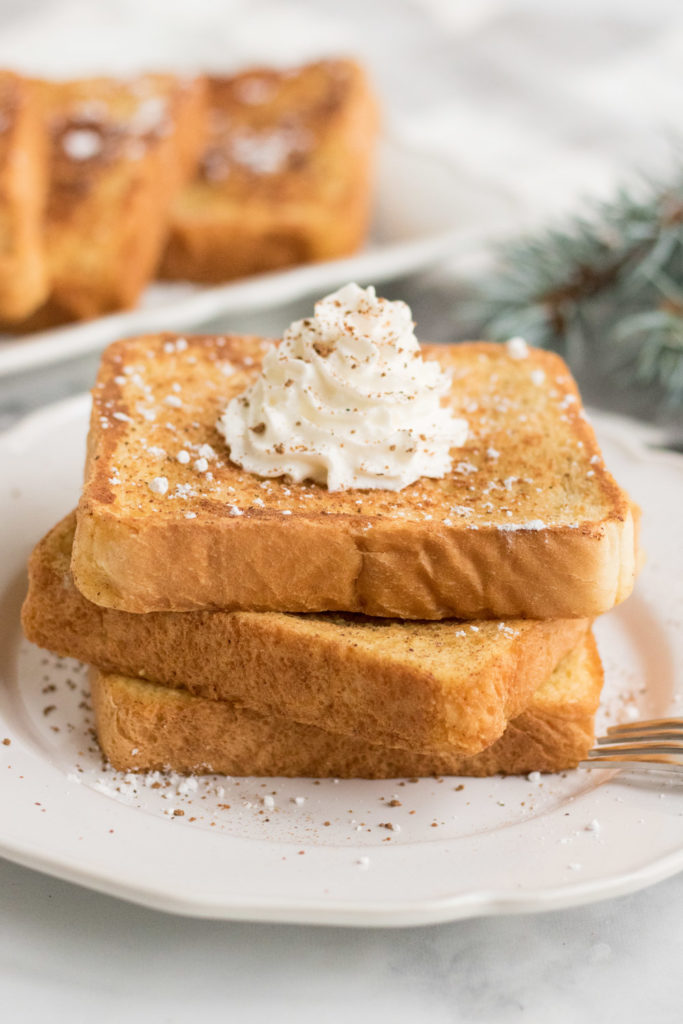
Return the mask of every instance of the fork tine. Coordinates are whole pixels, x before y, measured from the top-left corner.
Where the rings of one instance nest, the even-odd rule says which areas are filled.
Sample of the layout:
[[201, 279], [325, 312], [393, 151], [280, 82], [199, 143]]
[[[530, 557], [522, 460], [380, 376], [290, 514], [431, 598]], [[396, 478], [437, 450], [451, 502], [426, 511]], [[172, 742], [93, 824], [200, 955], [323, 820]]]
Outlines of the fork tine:
[[625, 734], [632, 732], [646, 732], [657, 731], [661, 729], [670, 732], [675, 732], [683, 734], [683, 719], [679, 718], [661, 718], [613, 725], [607, 728], [608, 735]]
[[667, 753], [673, 754], [677, 751], [683, 751], [683, 736], [678, 736], [669, 732], [657, 733], [639, 733], [635, 732], [625, 736], [598, 736], [596, 742], [602, 754], [607, 754], [607, 749], [622, 750], [628, 747], [635, 750], [639, 748], [644, 751], [653, 750], [655, 746], [666, 745], [670, 749]]
[[626, 745], [631, 746], [640, 745], [644, 747], [651, 747], [655, 744], [665, 743], [674, 748], [683, 750], [683, 735], [669, 732], [654, 732], [648, 733], [630, 733], [622, 735], [612, 734], [597, 738], [595, 743], [601, 747], [610, 746], [618, 747]]
[[630, 769], [646, 772], [660, 772], [683, 774], [683, 718], [661, 718], [620, 724], [609, 727], [606, 735], [596, 739], [594, 748], [589, 751], [586, 758], [579, 763], [583, 768]]
[[593, 757], [590, 751], [588, 759], [579, 762], [579, 766], [584, 768], [623, 769], [632, 769], [645, 772], [663, 772], [671, 774], [683, 774], [683, 764], [664, 755], [654, 757], [650, 755], [632, 755], [610, 754], [606, 756], [597, 755]]
[[617, 742], [600, 744], [596, 749], [596, 755], [605, 756], [609, 754], [630, 754], [655, 756], [660, 754], [676, 756], [683, 759], [683, 743], [679, 742], [667, 743], [654, 742], [650, 740], [643, 742]]

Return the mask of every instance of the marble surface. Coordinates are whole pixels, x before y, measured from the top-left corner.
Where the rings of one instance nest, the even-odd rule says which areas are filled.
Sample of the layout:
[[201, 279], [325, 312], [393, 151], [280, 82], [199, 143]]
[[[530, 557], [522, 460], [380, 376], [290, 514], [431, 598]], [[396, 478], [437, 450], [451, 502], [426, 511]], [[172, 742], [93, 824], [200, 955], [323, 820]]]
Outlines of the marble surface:
[[[422, 929], [357, 931], [196, 921], [152, 912], [57, 881], [0, 860], [0, 992], [13, 1022], [165, 1022], [232, 1019], [240, 1022], [403, 1021], [571, 1024], [578, 1021], [670, 1023], [681, 1019], [683, 983], [679, 965], [683, 930], [683, 875], [628, 897], [562, 912], [468, 921]], [[629, 164], [656, 170], [670, 160], [669, 130], [679, 122], [683, 96], [683, 9], [677, 0], [653, 0], [649, 3], [579, 0], [478, 0], [477, 4], [432, 0], [313, 2], [194, 2], [113, 0], [96, 8], [85, 0], [4, 0], [0, 5], [0, 62], [38, 71], [92, 70], [94, 40], [107, 38], [110, 69], [123, 70], [143, 60], [180, 66], [231, 66], [253, 59], [289, 59], [332, 50], [358, 52], [372, 68], [392, 123], [410, 142], [440, 151], [466, 173], [485, 175], [515, 191], [521, 224], [574, 205], [581, 194], [604, 192]], [[89, 358], [0, 383], [0, 429], [40, 406], [89, 386], [97, 359]], [[434, 275], [393, 285], [386, 294], [411, 300], [424, 336], [447, 340], [457, 336], [457, 279], [449, 267]], [[582, 383], [593, 403], [653, 417], [651, 401], [596, 381], [589, 368]], [[271, 333], [303, 311], [298, 307], [240, 319], [228, 326]]]
[[347, 1024], [348, 1020], [441, 1024], [453, 1022], [572, 1024], [579, 1022], [640, 1022], [672, 1024], [679, 1021], [682, 990], [679, 965], [683, 928], [683, 875], [629, 897], [567, 911], [457, 922], [452, 924], [399, 930], [319, 928], [198, 921], [170, 916], [130, 905], [0, 861], [0, 989], [13, 1024], [98, 1022], [103, 1024], [233, 1020], [240, 1023]]

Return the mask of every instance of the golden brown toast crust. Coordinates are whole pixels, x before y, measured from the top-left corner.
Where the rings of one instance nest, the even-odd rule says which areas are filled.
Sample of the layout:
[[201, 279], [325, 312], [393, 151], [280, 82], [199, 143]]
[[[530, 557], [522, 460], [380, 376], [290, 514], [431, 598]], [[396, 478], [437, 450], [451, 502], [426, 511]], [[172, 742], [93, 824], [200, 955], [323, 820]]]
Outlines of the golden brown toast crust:
[[105, 755], [115, 768], [126, 771], [171, 770], [182, 772], [214, 772], [233, 776], [330, 777], [394, 778], [433, 775], [489, 776], [497, 773], [524, 774], [532, 771], [555, 772], [573, 768], [585, 756], [593, 743], [593, 719], [603, 682], [602, 665], [591, 633], [565, 658], [528, 707], [492, 746], [471, 757], [455, 754], [430, 754], [386, 748], [352, 737], [340, 737], [311, 726], [302, 726], [280, 717], [266, 718], [226, 702], [207, 700], [123, 676], [93, 673], [92, 694], [98, 737]]
[[[215, 424], [228, 399], [243, 390], [257, 373], [265, 343], [246, 337], [176, 339], [166, 334], [118, 342], [105, 352], [95, 389], [86, 478], [79, 509], [73, 559], [74, 580], [82, 593], [95, 603], [134, 612], [212, 608], [308, 612], [342, 610], [399, 618], [593, 617], [626, 597], [633, 586], [636, 546], [632, 506], [604, 466], [592, 428], [585, 419], [576, 387], [564, 362], [557, 355], [532, 349], [526, 359], [512, 359], [505, 346], [477, 342], [451, 346], [424, 346], [425, 354], [454, 372], [452, 405], [469, 422], [469, 440], [455, 455], [453, 472], [442, 480], [423, 479], [397, 493], [378, 490], [329, 493], [324, 487], [260, 479], [232, 464]], [[216, 451], [207, 474], [194, 469], [195, 456], [204, 443]], [[166, 494], [155, 494], [149, 486], [156, 477], [168, 482]], [[187, 466], [175, 460], [181, 448], [193, 454]]]
[[167, 219], [171, 203], [196, 166], [204, 139], [206, 86], [203, 79], [184, 80], [171, 75], [146, 75], [130, 80], [100, 78], [33, 84], [39, 93], [50, 142], [50, 180], [45, 229], [50, 281], [50, 299], [21, 327], [29, 331], [76, 319], [85, 319], [132, 306], [153, 274], [168, 232]]
[[75, 515], [62, 520], [36, 547], [29, 562], [29, 590], [21, 616], [28, 639], [63, 656], [78, 658], [107, 672], [139, 677], [172, 686], [185, 686], [194, 695], [213, 700], [233, 700], [266, 716], [277, 715], [369, 741], [381, 734], [383, 745], [425, 750], [479, 751], [499, 738], [510, 718], [520, 713], [563, 656], [582, 640], [590, 624], [585, 620], [529, 621], [461, 623], [454, 621], [412, 623], [338, 616], [296, 616], [279, 613], [215, 612], [133, 614], [101, 608], [84, 599], [71, 580], [70, 565]]
[[44, 299], [47, 293], [48, 282], [42, 230], [47, 188], [47, 143], [38, 96], [32, 83], [10, 72], [0, 71], [0, 321], [9, 326], [30, 314]]
[[370, 209], [373, 154], [378, 121], [375, 101], [363, 70], [350, 60], [327, 60], [289, 71], [258, 68], [230, 77], [209, 78], [209, 134], [197, 177], [184, 189], [172, 207], [170, 237], [161, 268], [162, 277], [214, 282], [301, 263], [344, 256], [358, 249], [367, 231]]

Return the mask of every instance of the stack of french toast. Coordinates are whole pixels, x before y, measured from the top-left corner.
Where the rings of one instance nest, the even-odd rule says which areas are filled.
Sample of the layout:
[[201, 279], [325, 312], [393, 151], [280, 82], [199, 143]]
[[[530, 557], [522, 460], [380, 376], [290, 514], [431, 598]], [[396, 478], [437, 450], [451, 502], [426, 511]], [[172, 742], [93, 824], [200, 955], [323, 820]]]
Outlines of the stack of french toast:
[[363, 243], [369, 223], [373, 153], [378, 121], [377, 106], [363, 70], [351, 60], [325, 60], [291, 70], [256, 69], [229, 76], [185, 78], [169, 74], [146, 74], [130, 79], [94, 78], [56, 82], [30, 80], [11, 72], [0, 72], [0, 330], [28, 331], [95, 317], [134, 306], [146, 285], [155, 277], [217, 283], [257, 272], [349, 255]]
[[[591, 630], [593, 620], [629, 595], [637, 568], [637, 510], [608, 473], [570, 373], [560, 357], [514, 342], [423, 345], [404, 364], [421, 360], [451, 381], [441, 407], [467, 423], [466, 439], [453, 451], [450, 468], [396, 487], [373, 487], [328, 487], [310, 471], [282, 473], [276, 458], [309, 459], [319, 449], [331, 466], [362, 425], [334, 369], [341, 359], [328, 325], [327, 342], [309, 338], [315, 319], [296, 325], [298, 356], [259, 337], [154, 335], [116, 342], [104, 353], [93, 395], [85, 480], [78, 508], [51, 531], [34, 550], [22, 623], [30, 641], [90, 664], [98, 737], [106, 758], [118, 769], [211, 772], [240, 775], [382, 778], [439, 774], [470, 775], [563, 771], [576, 765], [590, 748], [604, 674]], [[345, 314], [343, 291], [325, 300], [327, 313], [340, 307], [352, 341], [347, 372], [365, 374], [363, 359], [382, 367], [381, 318], [357, 341], [361, 313]], [[258, 473], [240, 464], [224, 430], [226, 406], [247, 417], [246, 433], [272, 463]], [[321, 422], [323, 403], [344, 419], [347, 442], [303, 445], [293, 435]], [[264, 413], [254, 396], [280, 373], [283, 391]], [[398, 428], [386, 450], [387, 464], [411, 432]], [[379, 399], [364, 386], [369, 421]], [[420, 444], [431, 458], [431, 440], [420, 434], [405, 452]], [[292, 412], [291, 434], [281, 425]]]

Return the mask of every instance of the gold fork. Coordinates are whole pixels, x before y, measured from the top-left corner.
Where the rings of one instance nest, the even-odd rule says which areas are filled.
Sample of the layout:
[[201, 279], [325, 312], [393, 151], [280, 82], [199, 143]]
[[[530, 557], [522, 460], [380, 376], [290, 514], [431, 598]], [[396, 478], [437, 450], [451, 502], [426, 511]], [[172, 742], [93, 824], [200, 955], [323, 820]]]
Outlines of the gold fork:
[[589, 751], [586, 759], [580, 762], [580, 767], [636, 769], [643, 771], [666, 771], [674, 774], [683, 772], [683, 718], [663, 718], [622, 724], [609, 727], [606, 736], [597, 738], [595, 747]]

